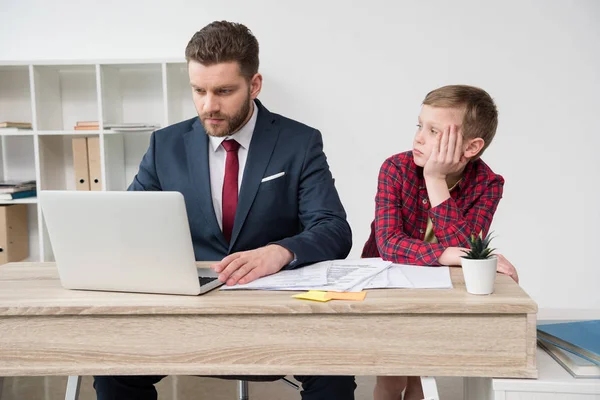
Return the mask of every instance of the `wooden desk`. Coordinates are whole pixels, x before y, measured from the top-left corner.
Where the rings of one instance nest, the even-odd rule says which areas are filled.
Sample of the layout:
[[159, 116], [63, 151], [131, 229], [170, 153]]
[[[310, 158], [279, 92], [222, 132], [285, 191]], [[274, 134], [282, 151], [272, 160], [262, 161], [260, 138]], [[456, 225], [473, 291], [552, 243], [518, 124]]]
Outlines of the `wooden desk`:
[[321, 303], [293, 299], [290, 292], [245, 291], [225, 292], [214, 291], [202, 296], [175, 296], [64, 290], [61, 286], [53, 263], [14, 263], [0, 266], [0, 376], [51, 375], [132, 374], [218, 375], [229, 374], [275, 374], [423, 375], [450, 376], [536, 377], [535, 352], [535, 326], [537, 306], [518, 285], [506, 276], [498, 275], [496, 293], [489, 296], [474, 296], [466, 293], [461, 269], [452, 269], [453, 290], [370, 290], [364, 302], [336, 301]]

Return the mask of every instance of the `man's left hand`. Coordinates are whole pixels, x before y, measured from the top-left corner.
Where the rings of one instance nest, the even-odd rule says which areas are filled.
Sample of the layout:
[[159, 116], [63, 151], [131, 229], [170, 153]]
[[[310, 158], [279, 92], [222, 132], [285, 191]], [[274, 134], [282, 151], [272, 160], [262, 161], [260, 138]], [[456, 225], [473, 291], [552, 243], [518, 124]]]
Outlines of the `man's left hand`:
[[218, 263], [211, 265], [211, 268], [215, 270], [219, 275], [218, 279], [230, 286], [237, 284], [245, 284], [255, 280], [261, 277], [273, 274], [279, 271], [293, 260], [293, 254], [285, 248], [279, 245], [268, 245], [257, 249], [231, 254]]

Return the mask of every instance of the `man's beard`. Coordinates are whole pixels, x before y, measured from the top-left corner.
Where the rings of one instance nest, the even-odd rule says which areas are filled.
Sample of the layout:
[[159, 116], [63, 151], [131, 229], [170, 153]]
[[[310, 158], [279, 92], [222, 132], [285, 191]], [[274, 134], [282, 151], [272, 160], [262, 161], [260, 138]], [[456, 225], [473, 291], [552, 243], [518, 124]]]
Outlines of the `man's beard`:
[[[244, 102], [241, 108], [235, 115], [231, 116], [220, 113], [209, 113], [200, 115], [201, 122], [206, 132], [209, 136], [220, 137], [230, 136], [233, 133], [237, 132], [242, 126], [245, 123], [250, 111], [250, 93]], [[225, 120], [224, 122], [216, 126], [206, 122], [206, 119], [210, 119], [212, 118]]]

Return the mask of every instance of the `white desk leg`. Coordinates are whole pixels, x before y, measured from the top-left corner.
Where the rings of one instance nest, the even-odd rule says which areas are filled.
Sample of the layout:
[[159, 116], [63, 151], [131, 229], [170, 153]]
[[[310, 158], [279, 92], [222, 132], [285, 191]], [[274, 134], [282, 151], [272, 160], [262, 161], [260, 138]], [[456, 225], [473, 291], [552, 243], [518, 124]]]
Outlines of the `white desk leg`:
[[440, 400], [437, 388], [437, 385], [434, 377], [421, 376], [421, 382], [424, 396], [424, 400]]
[[79, 376], [69, 376], [68, 378], [66, 391], [65, 400], [78, 400], [79, 396], [80, 387], [81, 381], [81, 377]]
[[493, 391], [492, 380], [491, 378], [475, 377], [463, 377], [464, 396], [464, 400], [495, 400], [495, 395]]

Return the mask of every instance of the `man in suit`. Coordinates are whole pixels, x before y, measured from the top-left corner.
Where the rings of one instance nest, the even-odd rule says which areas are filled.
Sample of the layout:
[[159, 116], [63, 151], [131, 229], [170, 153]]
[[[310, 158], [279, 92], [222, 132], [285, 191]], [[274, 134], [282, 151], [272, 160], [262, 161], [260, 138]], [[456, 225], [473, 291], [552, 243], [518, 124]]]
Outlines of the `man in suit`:
[[[193, 36], [186, 49], [189, 76], [198, 117], [153, 132], [148, 149], [129, 190], [160, 190], [181, 192], [185, 199], [196, 259], [218, 261], [212, 266], [219, 274], [219, 279], [229, 285], [248, 282], [284, 269], [297, 268], [309, 263], [346, 257], [351, 247], [351, 231], [324, 154], [321, 134], [317, 130], [269, 111], [257, 99], [262, 87], [262, 77], [258, 72], [258, 41], [244, 25], [222, 21], [209, 24]], [[139, 376], [133, 377], [99, 376], [93, 380], [98, 399], [157, 399], [155, 385], [163, 376]], [[295, 376], [303, 385], [302, 399], [307, 400], [354, 400], [354, 376]], [[282, 377], [239, 377], [251, 380], [275, 380]]]

